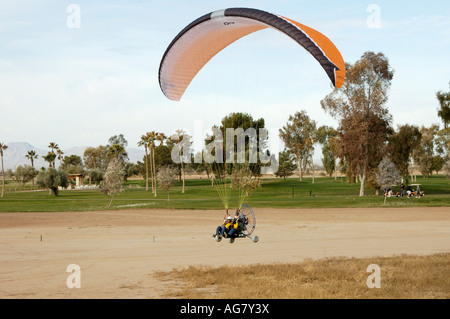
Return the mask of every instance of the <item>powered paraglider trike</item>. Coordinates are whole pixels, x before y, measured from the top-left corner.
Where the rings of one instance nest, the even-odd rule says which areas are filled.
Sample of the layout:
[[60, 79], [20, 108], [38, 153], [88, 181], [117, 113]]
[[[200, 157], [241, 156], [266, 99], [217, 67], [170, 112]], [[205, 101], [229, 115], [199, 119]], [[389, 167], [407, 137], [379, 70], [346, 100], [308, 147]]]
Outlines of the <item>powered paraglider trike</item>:
[[[230, 243], [234, 242], [236, 238], [249, 238], [255, 243], [259, 241], [259, 236], [255, 235], [252, 236], [255, 230], [256, 226], [256, 219], [255, 214], [251, 207], [245, 204], [244, 204], [237, 210], [237, 214], [234, 217], [234, 222], [240, 226], [236, 229], [240, 229], [232, 235], [230, 232], [225, 232], [223, 237], [228, 238]], [[217, 234], [212, 235], [218, 243], [222, 240], [222, 236]]]

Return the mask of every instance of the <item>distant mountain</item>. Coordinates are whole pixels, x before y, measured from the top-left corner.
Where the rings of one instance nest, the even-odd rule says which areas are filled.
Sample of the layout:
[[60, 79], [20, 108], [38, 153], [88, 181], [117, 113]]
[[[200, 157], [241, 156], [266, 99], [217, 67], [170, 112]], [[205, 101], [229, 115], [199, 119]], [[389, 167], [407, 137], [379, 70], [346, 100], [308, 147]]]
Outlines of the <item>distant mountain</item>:
[[43, 166], [48, 166], [48, 164], [43, 160], [42, 156], [44, 156], [49, 152], [44, 150], [40, 150], [34, 147], [30, 144], [26, 142], [14, 142], [5, 144], [9, 147], [4, 151], [4, 163], [5, 171], [8, 169], [14, 169], [20, 165], [31, 165], [31, 161], [24, 156], [28, 153], [28, 151], [34, 150], [38, 156], [38, 158], [34, 160], [34, 165], [37, 169]]
[[[8, 169], [14, 169], [20, 165], [31, 165], [31, 161], [24, 156], [31, 150], [34, 150], [39, 157], [34, 160], [34, 165], [36, 169], [40, 169], [42, 167], [48, 167], [48, 164], [42, 157], [46, 155], [49, 151], [49, 149], [44, 150], [38, 149], [26, 142], [13, 142], [5, 144], [9, 147], [4, 152], [4, 163], [5, 171]], [[135, 163], [138, 161], [142, 161], [145, 154], [144, 150], [136, 148], [126, 148], [129, 157], [129, 161]], [[63, 149], [64, 156], [77, 155], [83, 158], [84, 150], [88, 147], [86, 146], [82, 147], [72, 147], [67, 149]], [[59, 161], [57, 159], [56, 163], [57, 167], [59, 165]]]

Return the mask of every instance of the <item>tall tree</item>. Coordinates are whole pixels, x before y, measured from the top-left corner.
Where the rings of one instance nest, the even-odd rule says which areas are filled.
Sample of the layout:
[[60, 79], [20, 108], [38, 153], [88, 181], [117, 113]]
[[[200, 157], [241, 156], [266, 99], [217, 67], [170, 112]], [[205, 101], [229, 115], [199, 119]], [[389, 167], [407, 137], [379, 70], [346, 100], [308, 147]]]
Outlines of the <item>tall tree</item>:
[[414, 152], [414, 161], [418, 163], [419, 168], [423, 176], [427, 178], [432, 174], [433, 166], [433, 161], [435, 145], [435, 138], [440, 127], [436, 124], [434, 124], [429, 127], [422, 126], [419, 131], [422, 135], [417, 151]]
[[62, 161], [64, 157], [63, 154], [64, 156], [64, 152], [60, 149], [58, 148], [56, 152], [57, 154], [57, 158], [60, 162], [60, 166], [62, 163]]
[[118, 134], [120, 135], [115, 135], [110, 137], [108, 141], [108, 145], [112, 145], [117, 144], [122, 145], [125, 149], [128, 145], [128, 141], [125, 138], [123, 134]]
[[[228, 166], [231, 171], [233, 169], [234, 163], [245, 162], [239, 164], [244, 164], [250, 166], [252, 171], [259, 171], [260, 164], [257, 159], [257, 163], [250, 163], [250, 150], [257, 152], [264, 146], [264, 142], [258, 144], [259, 134], [259, 130], [265, 128], [265, 121], [263, 118], [255, 119], [248, 113], [236, 112], [238, 113], [231, 113], [223, 118], [222, 118], [220, 127], [215, 126], [211, 129], [220, 129], [223, 139], [223, 159], [226, 163], [227, 158], [233, 162]], [[232, 129], [235, 136], [227, 136], [227, 129]], [[245, 137], [243, 141], [238, 141], [240, 133], [242, 133], [241, 137]], [[245, 133], [254, 130], [255, 134], [253, 135]], [[245, 152], [245, 158], [238, 159], [238, 156], [242, 156]], [[234, 153], [234, 158], [231, 160], [231, 153]], [[206, 139], [206, 143], [210, 142], [210, 139]], [[231, 145], [226, 145], [228, 141]], [[245, 142], [241, 146], [240, 142]]]
[[142, 135], [140, 141], [138, 142], [138, 146], [143, 146], [145, 150], [145, 175], [146, 187], [146, 191], [148, 191], [149, 185], [148, 181], [149, 177], [149, 158], [148, 154], [149, 144], [148, 131], [146, 134]]
[[[334, 156], [328, 143], [325, 143], [322, 147], [322, 163], [326, 173], [327, 173], [329, 177], [332, 177], [333, 173], [335, 173], [336, 169], [336, 161]], [[335, 177], [335, 181], [337, 179], [336, 175]]]
[[[325, 125], [317, 128], [317, 139], [319, 143], [323, 145], [322, 148], [322, 153], [323, 155], [322, 162], [325, 170], [330, 177], [332, 176], [333, 172], [336, 172], [336, 157], [333, 151], [335, 150], [333, 146], [332, 148], [329, 144], [333, 144], [333, 140], [338, 134], [337, 130], [331, 127]], [[335, 180], [338, 178], [335, 174]]]
[[435, 140], [436, 146], [436, 150], [437, 154], [438, 154], [444, 157], [444, 158], [449, 157], [450, 149], [450, 127], [438, 131]]
[[83, 161], [87, 169], [100, 169], [105, 170], [107, 166], [107, 158], [108, 150], [106, 146], [101, 145], [97, 147], [87, 147], [84, 152], [83, 155]]
[[0, 150], [1, 164], [2, 182], [2, 190], [1, 195], [2, 199], [4, 197], [5, 189], [5, 177], [3, 160], [4, 150], [5, 150], [9, 147], [4, 143], [0, 142]]
[[26, 158], [30, 160], [31, 164], [31, 167], [35, 168], [34, 167], [34, 160], [38, 158], [38, 156], [34, 150], [30, 150], [30, 152], [29, 150], [25, 156]]
[[129, 157], [124, 146], [119, 144], [113, 144], [108, 146], [108, 151], [110, 156], [113, 157], [121, 162], [124, 162], [124, 159]]
[[55, 153], [55, 150], [59, 149], [59, 148], [58, 144], [54, 143], [55, 142], [50, 142], [48, 147], [50, 148], [52, 153]]
[[[345, 158], [341, 145], [341, 140], [338, 135], [330, 137], [329, 138], [327, 144], [328, 144], [330, 152], [332, 153], [334, 159], [335, 175], [335, 180], [337, 180], [337, 171], [344, 166], [344, 158]], [[340, 165], [338, 167], [337, 161], [339, 157], [340, 161]], [[342, 172], [341, 174], [341, 179], [342, 177]]]
[[81, 157], [77, 155], [76, 155], [65, 156], [59, 168], [63, 170], [69, 174], [85, 174], [84, 165]]
[[444, 124], [444, 129], [447, 129], [450, 122], [450, 92], [445, 92], [439, 91], [435, 94], [438, 100], [440, 105], [440, 109], [438, 109], [438, 115], [442, 120]]
[[[177, 129], [173, 135], [171, 136], [171, 140], [177, 143], [173, 146], [178, 150], [179, 161], [181, 166], [182, 188], [182, 193], [185, 193], [185, 162], [189, 162], [191, 158], [190, 145], [192, 144], [191, 141], [191, 137], [182, 129]], [[183, 154], [184, 148], [183, 150], [183, 145], [180, 143], [186, 143], [187, 147], [189, 150], [188, 154]]]
[[339, 133], [347, 162], [349, 168], [359, 175], [361, 183], [359, 196], [364, 196], [365, 192], [366, 180], [370, 171], [377, 167], [381, 160], [380, 156], [391, 128], [392, 117], [385, 106], [388, 99], [388, 93], [393, 77], [393, 71], [386, 56], [382, 53], [366, 52], [354, 65], [347, 64], [347, 72], [345, 84], [339, 89], [334, 90], [321, 101], [322, 108], [340, 121]]
[[299, 180], [302, 181], [303, 171], [306, 167], [306, 164], [309, 163], [312, 157], [312, 152], [314, 148], [314, 144], [316, 139], [315, 135], [316, 127], [316, 122], [310, 119], [304, 110], [301, 111], [289, 116], [288, 122], [286, 124], [283, 128], [279, 130], [279, 135], [285, 145], [297, 158]]
[[[31, 164], [31, 167], [34, 168], [34, 160], [38, 158], [38, 156], [34, 150], [30, 150], [30, 152], [29, 150], [25, 156], [26, 158], [30, 160]], [[34, 188], [34, 177], [32, 180], [32, 185]]]
[[404, 180], [405, 184], [408, 184], [409, 172], [409, 164], [413, 158], [414, 151], [418, 149], [422, 135], [418, 127], [413, 125], [406, 124], [398, 127], [397, 131], [389, 137], [389, 151], [390, 157], [392, 161], [395, 165], [401, 176]]
[[156, 175], [155, 154], [155, 149], [156, 143], [155, 145], [156, 138], [158, 133], [156, 131], [152, 131], [147, 133], [148, 137], [150, 153], [151, 167], [151, 169], [152, 191], [155, 197], [157, 197], [157, 190]]
[[56, 168], [54, 167], [54, 163], [56, 156], [56, 154], [51, 152], [48, 152], [47, 155], [43, 156], [43, 159], [47, 162], [49, 163], [49, 168]]
[[51, 149], [51, 153], [54, 154], [55, 154], [54, 158], [52, 155], [52, 158], [51, 167], [55, 168], [55, 163], [56, 155], [56, 153], [54, 152], [59, 150], [59, 148], [58, 144], [54, 143], [55, 142], [50, 142], [48, 147]]
[[116, 158], [119, 162], [120, 163], [124, 163], [127, 159], [128, 161], [128, 153], [126, 152], [126, 148], [128, 145], [128, 143], [123, 134], [118, 134], [120, 135], [115, 135], [109, 138], [109, 140], [107, 146], [108, 152], [110, 157]]
[[[225, 182], [227, 177], [234, 176], [232, 187], [237, 187], [244, 179], [251, 180], [260, 175], [263, 164], [257, 154], [266, 147], [266, 140], [260, 137], [260, 130], [265, 128], [265, 121], [263, 118], [255, 119], [248, 113], [236, 112], [228, 115], [222, 118], [220, 126], [212, 126], [212, 132], [221, 132], [223, 145], [222, 154], [223, 164], [219, 163], [215, 163], [208, 166], [213, 173], [211, 177], [215, 176], [220, 182]], [[206, 137], [205, 142], [207, 149], [213, 137]], [[216, 142], [220, 138], [215, 135]], [[216, 156], [215, 152], [211, 155]]]

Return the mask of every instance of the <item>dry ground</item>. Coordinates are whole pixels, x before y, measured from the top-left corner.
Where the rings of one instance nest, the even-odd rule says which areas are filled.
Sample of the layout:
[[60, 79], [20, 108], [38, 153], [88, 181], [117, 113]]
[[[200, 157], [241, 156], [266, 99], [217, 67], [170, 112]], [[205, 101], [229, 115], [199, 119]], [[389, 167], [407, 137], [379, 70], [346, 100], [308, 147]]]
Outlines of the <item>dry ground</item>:
[[[261, 241], [256, 244], [247, 239], [237, 240], [233, 245], [225, 241], [217, 243], [210, 237], [224, 215], [221, 211], [167, 210], [140, 210], [56, 213], [0, 213], [0, 298], [161, 298], [167, 290], [176, 286], [177, 282], [161, 282], [154, 276], [155, 272], [187, 267], [191, 265], [219, 266], [224, 264], [239, 265], [300, 262], [304, 260], [338, 256], [357, 257], [389, 256], [403, 254], [425, 255], [450, 251], [450, 211], [448, 207], [436, 208], [388, 208], [318, 209], [257, 209], [257, 233]], [[81, 289], [67, 289], [66, 281], [70, 273], [65, 271], [70, 263], [81, 266]]]

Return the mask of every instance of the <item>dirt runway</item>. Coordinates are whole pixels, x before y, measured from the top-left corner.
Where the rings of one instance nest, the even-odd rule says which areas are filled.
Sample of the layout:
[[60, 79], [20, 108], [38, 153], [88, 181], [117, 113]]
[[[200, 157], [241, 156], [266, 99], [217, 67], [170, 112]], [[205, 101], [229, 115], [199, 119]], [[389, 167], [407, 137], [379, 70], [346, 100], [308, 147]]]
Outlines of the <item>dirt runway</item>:
[[[154, 209], [90, 212], [50, 213], [0, 213], [0, 298], [160, 298], [167, 286], [153, 277], [155, 271], [198, 265], [219, 266], [225, 264], [237, 265], [258, 263], [299, 262], [308, 258], [316, 259], [337, 256], [360, 257], [412, 254], [423, 255], [450, 251], [450, 207], [434, 208], [421, 207], [417, 208], [288, 209], [256, 209], [257, 225], [255, 233], [261, 238], [257, 244], [248, 239], [239, 239], [232, 245], [225, 240], [217, 244], [211, 236], [223, 217], [223, 211], [166, 210]], [[71, 273], [66, 270], [71, 263], [80, 266], [81, 288], [68, 289], [66, 282]]]

